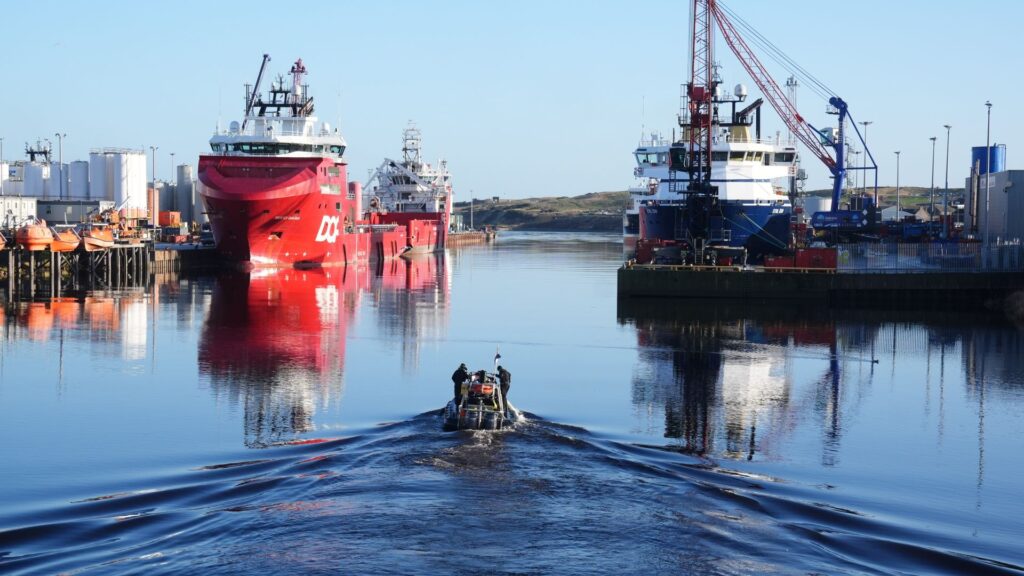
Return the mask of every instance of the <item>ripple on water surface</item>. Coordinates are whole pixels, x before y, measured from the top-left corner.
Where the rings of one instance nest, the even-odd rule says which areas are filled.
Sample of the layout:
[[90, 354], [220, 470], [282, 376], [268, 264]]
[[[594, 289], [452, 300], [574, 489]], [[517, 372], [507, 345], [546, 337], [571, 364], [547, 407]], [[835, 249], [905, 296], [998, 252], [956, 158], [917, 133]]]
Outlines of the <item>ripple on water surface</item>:
[[508, 431], [441, 433], [435, 412], [347, 437], [278, 445], [264, 450], [260, 459], [199, 465], [170, 477], [151, 479], [153, 488], [84, 498], [43, 514], [6, 518], [0, 537], [0, 570], [36, 573], [120, 571], [234, 573], [254, 571], [273, 573], [590, 573], [683, 572], [704, 574], [907, 573], [1018, 573], [1018, 567], [944, 548], [925, 535], [829, 502], [829, 490], [720, 467], [710, 460], [668, 449], [603, 440], [581, 429], [532, 417]]

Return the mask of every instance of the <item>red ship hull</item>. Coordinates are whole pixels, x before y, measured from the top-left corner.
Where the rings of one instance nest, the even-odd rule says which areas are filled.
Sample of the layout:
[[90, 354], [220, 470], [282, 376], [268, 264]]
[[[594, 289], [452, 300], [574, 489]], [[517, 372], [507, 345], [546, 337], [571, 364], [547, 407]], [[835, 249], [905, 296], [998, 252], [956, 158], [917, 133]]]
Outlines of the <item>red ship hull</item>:
[[405, 253], [415, 254], [421, 253], [439, 252], [445, 250], [448, 231], [447, 220], [442, 213], [433, 212], [392, 212], [372, 215], [373, 219], [383, 224], [393, 224], [405, 229], [406, 245]]
[[333, 266], [366, 261], [370, 251], [371, 233], [358, 230], [359, 203], [355, 196], [348, 193], [345, 164], [325, 157], [239, 156], [200, 156], [198, 170], [201, 195], [205, 204], [217, 250], [228, 260], [259, 266]]

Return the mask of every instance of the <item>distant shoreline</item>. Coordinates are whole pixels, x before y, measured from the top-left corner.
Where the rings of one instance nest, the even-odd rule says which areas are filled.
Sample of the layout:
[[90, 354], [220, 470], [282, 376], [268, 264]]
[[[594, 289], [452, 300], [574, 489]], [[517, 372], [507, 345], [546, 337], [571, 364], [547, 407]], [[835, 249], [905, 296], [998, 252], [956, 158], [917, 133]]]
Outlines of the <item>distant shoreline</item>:
[[[621, 232], [623, 215], [629, 196], [627, 191], [593, 193], [572, 197], [545, 197], [522, 199], [498, 199], [474, 200], [472, 208], [472, 225], [476, 228], [491, 226], [500, 229], [548, 232], [597, 232], [608, 233]], [[454, 213], [462, 216], [464, 225], [470, 226], [470, 202], [457, 202], [454, 207]]]
[[[573, 197], [541, 197], [522, 199], [478, 199], [473, 202], [472, 225], [479, 229], [485, 226], [491, 226], [499, 229], [547, 232], [590, 232], [613, 233], [622, 231], [622, 216], [629, 200], [628, 191], [590, 193]], [[929, 204], [930, 188], [902, 186], [900, 196], [901, 205], [908, 209], [916, 209]], [[880, 207], [884, 208], [896, 204], [895, 187], [880, 187], [878, 191]], [[457, 202], [454, 207], [454, 213], [462, 216], [465, 226], [470, 225], [470, 202]], [[830, 190], [814, 190], [803, 193], [805, 197], [829, 197]], [[950, 188], [949, 193], [950, 201], [962, 197], [964, 190]], [[936, 187], [935, 194], [935, 204], [941, 206], [945, 191]]]

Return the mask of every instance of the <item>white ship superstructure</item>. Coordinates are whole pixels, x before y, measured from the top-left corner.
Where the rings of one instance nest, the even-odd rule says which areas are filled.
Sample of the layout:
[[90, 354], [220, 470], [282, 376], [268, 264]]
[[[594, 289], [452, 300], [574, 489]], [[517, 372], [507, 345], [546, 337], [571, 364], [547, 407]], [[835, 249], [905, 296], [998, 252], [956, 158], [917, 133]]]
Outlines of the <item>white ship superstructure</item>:
[[431, 252], [443, 250], [446, 244], [453, 200], [452, 184], [446, 161], [442, 159], [435, 166], [423, 161], [421, 148], [422, 140], [420, 130], [411, 123], [403, 132], [402, 160], [385, 159], [371, 175], [364, 187], [367, 198], [366, 205], [369, 210], [369, 220], [372, 224], [389, 225], [405, 228], [408, 252]]
[[[717, 188], [717, 206], [705, 216], [712, 222], [701, 222], [703, 240], [712, 245], [740, 247], [759, 254], [767, 248], [784, 249], [789, 240], [789, 222], [792, 211], [790, 195], [798, 164], [796, 145], [777, 134], [766, 139], [760, 136], [760, 98], [738, 111], [736, 106], [746, 101], [747, 91], [743, 85], [737, 85], [732, 96], [725, 96], [720, 89], [715, 91], [710, 184]], [[685, 112], [680, 115], [681, 135], [677, 141], [671, 142], [655, 134], [641, 141], [635, 152], [637, 186], [630, 189], [631, 204], [624, 218], [624, 238], [628, 249], [630, 234], [642, 239], [690, 241], [695, 217], [686, 213], [686, 194], [689, 186], [688, 159], [688, 119]]]
[[446, 203], [452, 194], [451, 176], [445, 160], [439, 160], [436, 167], [422, 160], [422, 139], [420, 130], [410, 123], [403, 133], [402, 160], [385, 159], [381, 165], [374, 171], [364, 187], [365, 192], [368, 197], [367, 205], [373, 210], [392, 212], [429, 212], [440, 213], [445, 211]]

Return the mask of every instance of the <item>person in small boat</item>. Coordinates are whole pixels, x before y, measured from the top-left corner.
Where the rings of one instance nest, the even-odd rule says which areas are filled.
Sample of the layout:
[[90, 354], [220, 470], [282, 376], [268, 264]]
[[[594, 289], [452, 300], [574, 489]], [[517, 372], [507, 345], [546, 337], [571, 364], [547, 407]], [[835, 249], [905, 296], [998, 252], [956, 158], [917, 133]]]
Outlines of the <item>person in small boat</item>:
[[452, 375], [452, 379], [454, 386], [454, 397], [456, 406], [461, 405], [462, 393], [462, 384], [471, 378], [467, 368], [466, 364], [462, 363]]
[[511, 373], [501, 366], [497, 366], [497, 371], [502, 399], [502, 404], [507, 414], [508, 411], [507, 394], [510, 387], [511, 379]]

